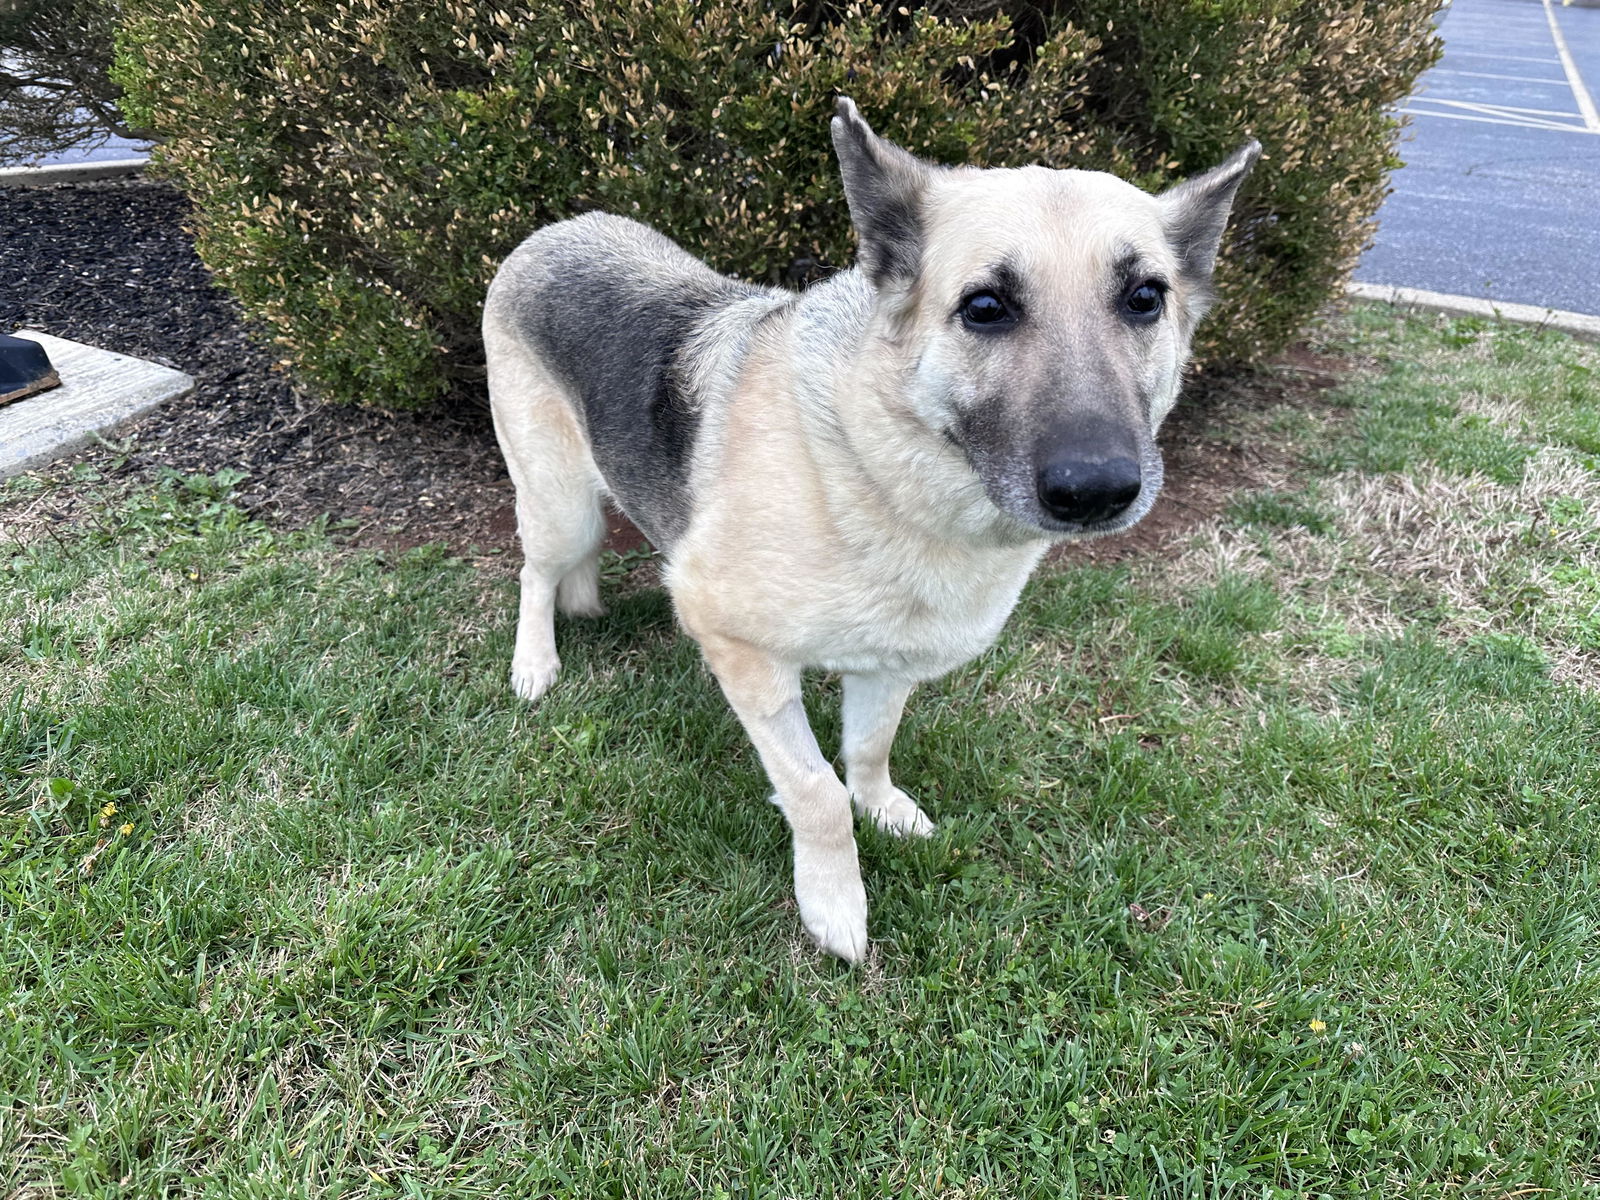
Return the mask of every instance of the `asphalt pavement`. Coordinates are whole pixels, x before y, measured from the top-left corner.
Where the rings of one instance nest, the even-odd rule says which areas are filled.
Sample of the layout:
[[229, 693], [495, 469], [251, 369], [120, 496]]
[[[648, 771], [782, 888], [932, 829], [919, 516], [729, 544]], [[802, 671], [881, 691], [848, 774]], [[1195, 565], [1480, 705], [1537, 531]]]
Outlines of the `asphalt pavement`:
[[108, 135], [102, 141], [71, 147], [56, 153], [32, 159], [23, 165], [32, 166], [55, 165], [75, 165], [147, 157], [150, 150], [150, 143]]
[[1455, 0], [1438, 26], [1446, 47], [1441, 63], [1425, 74], [1403, 110], [1410, 118], [1409, 138], [1399, 148], [1407, 165], [1392, 177], [1393, 192], [1380, 210], [1378, 235], [1355, 271], [1359, 281], [1600, 315], [1600, 112], [1600, 8], [1563, 5], [1556, 0]]
[[[9, 165], [28, 167], [51, 165], [72, 165], [134, 158], [147, 156], [150, 148], [148, 143], [121, 138], [110, 134], [87, 138], [81, 144], [47, 155], [39, 156]], [[0, 70], [16, 69], [15, 65], [0, 54]]]

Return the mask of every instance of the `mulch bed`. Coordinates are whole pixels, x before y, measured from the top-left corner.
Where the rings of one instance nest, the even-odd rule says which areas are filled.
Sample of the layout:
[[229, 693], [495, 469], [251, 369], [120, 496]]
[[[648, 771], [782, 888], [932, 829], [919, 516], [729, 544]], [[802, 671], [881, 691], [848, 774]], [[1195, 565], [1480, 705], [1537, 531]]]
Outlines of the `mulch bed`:
[[0, 277], [12, 285], [0, 290], [0, 330], [34, 329], [173, 366], [196, 378], [196, 392], [120, 432], [134, 447], [125, 457], [101, 447], [87, 450], [67, 461], [91, 464], [105, 474], [143, 480], [163, 469], [208, 474], [229, 466], [249, 473], [237, 496], [250, 510], [290, 526], [301, 526], [321, 515], [356, 523], [344, 536], [357, 543], [402, 546], [441, 541], [464, 551], [474, 544], [509, 547], [515, 535], [510, 513], [510, 484], [485, 410], [398, 412], [326, 404], [295, 388], [268, 342], [243, 321], [230, 297], [212, 285], [184, 228], [189, 206], [165, 184], [117, 181], [36, 189], [0, 187]]
[[[51, 470], [58, 478], [85, 464], [104, 476], [137, 484], [164, 469], [209, 474], [227, 466], [249, 473], [237, 496], [245, 507], [275, 522], [297, 528], [327, 514], [351, 544], [395, 548], [439, 542], [472, 557], [515, 548], [511, 489], [486, 411], [470, 405], [412, 413], [329, 405], [296, 388], [272, 349], [240, 316], [234, 303], [211, 283], [183, 226], [189, 209], [181, 196], [165, 185], [139, 180], [67, 185], [44, 189], [0, 188], [0, 330], [33, 329], [174, 366], [197, 379], [195, 393], [120, 432], [121, 449], [90, 447]], [[1300, 351], [1286, 370], [1224, 389], [1204, 389], [1180, 405], [1163, 430], [1168, 486], [1152, 514], [1128, 535], [1063, 549], [1061, 557], [1104, 561], [1154, 553], [1220, 509], [1234, 489], [1271, 483], [1285, 474], [1284, 452], [1228, 432], [1231, 416], [1247, 429], [1249, 412], [1302, 390], [1310, 400], [1341, 366]], [[74, 519], [73, 488], [43, 493], [29, 515], [32, 521], [60, 524]], [[638, 535], [619, 517], [610, 543], [619, 549], [640, 543]]]

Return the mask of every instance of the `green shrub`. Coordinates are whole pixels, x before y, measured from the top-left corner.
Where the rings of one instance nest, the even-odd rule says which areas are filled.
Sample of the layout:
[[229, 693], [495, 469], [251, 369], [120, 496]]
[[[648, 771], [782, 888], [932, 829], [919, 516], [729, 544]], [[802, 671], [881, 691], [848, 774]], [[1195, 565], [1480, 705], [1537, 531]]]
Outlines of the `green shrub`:
[[827, 132], [834, 94], [850, 93], [882, 134], [935, 161], [1111, 168], [1149, 185], [1212, 165], [1251, 133], [1269, 147], [1241, 212], [1223, 284], [1223, 313], [1202, 353], [1214, 362], [1248, 360], [1282, 345], [1329, 295], [1359, 251], [1392, 161], [1395, 126], [1385, 112], [1433, 55], [1429, 1], [1090, 0], [1023, 12], [1015, 23], [997, 11], [805, 6], [779, 13], [753, 0], [574, 0], [524, 9], [478, 0], [129, 0], [117, 74], [133, 119], [165, 137], [157, 161], [193, 199], [199, 252], [220, 280], [272, 329], [302, 372], [335, 397], [393, 406], [426, 401], [482, 373], [476, 322], [483, 292], [499, 260], [537, 225], [596, 207], [639, 217], [727, 272], [795, 284], [851, 259], [851, 235]]

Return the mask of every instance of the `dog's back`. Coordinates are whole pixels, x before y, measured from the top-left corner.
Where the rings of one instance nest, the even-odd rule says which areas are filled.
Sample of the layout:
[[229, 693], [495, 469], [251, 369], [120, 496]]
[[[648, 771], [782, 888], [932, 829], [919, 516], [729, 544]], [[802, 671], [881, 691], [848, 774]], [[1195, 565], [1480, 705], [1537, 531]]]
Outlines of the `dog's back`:
[[771, 291], [717, 274], [654, 230], [625, 218], [593, 213], [546, 227], [527, 239], [508, 259], [493, 283], [486, 305], [486, 321], [499, 322], [535, 354], [566, 390], [585, 429], [594, 461], [619, 506], [659, 548], [666, 549], [681, 536], [689, 516], [688, 475], [700, 417], [698, 400], [681, 383], [680, 354], [699, 328], [716, 313], [741, 300], [769, 296]]

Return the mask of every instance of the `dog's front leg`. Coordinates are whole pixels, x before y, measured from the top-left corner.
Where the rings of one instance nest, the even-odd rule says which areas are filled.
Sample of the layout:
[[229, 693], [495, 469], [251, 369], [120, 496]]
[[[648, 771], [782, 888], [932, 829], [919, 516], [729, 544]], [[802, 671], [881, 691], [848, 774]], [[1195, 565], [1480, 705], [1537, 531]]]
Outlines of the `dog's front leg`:
[[929, 836], [935, 827], [911, 797], [891, 783], [889, 768], [890, 750], [907, 698], [914, 685], [899, 678], [882, 674], [846, 674], [843, 678], [843, 756], [845, 763], [847, 788], [859, 812], [873, 820], [882, 829], [897, 836]]
[[799, 669], [777, 661], [749, 644], [726, 639], [701, 638], [706, 659], [755, 746], [776, 792], [775, 798], [793, 833], [795, 894], [803, 924], [822, 949], [852, 963], [859, 962], [867, 949], [866, 902], [853, 832], [849, 795], [820, 751], [802, 704]]

